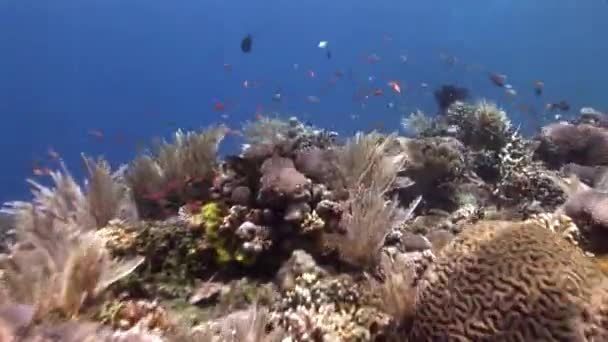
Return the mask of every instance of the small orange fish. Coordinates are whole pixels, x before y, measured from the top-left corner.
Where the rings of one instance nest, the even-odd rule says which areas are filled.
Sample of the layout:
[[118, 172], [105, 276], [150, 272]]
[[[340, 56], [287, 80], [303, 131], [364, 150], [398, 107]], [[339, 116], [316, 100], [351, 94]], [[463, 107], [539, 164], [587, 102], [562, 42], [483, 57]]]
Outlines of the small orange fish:
[[373, 91], [373, 95], [376, 96], [380, 96], [384, 94], [384, 90], [379, 88], [374, 90]]
[[218, 102], [214, 104], [214, 108], [216, 112], [220, 112], [224, 111], [225, 107], [225, 106], [222, 102]]
[[44, 167], [42, 168], [33, 168], [33, 174], [36, 176], [46, 176], [50, 174], [50, 170], [48, 168]]
[[380, 57], [374, 53], [373, 53], [367, 56], [367, 62], [370, 64], [375, 64], [380, 61]]
[[45, 176], [50, 175], [50, 169], [41, 165], [40, 164], [38, 161], [33, 161], [32, 166], [32, 171], [33, 175], [38, 176]]
[[401, 89], [400, 84], [396, 81], [389, 81], [388, 83], [389, 87], [395, 91], [395, 92], [400, 94], [401, 93]]

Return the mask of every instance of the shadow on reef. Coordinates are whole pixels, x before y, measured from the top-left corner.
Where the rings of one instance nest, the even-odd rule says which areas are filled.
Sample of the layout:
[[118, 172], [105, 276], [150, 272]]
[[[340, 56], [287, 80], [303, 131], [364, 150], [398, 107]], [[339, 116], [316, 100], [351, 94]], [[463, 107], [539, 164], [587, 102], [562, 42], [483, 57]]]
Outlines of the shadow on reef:
[[[511, 337], [554, 340], [606, 337], [605, 284], [608, 199], [606, 169], [602, 154], [608, 143], [602, 117], [586, 115], [572, 122], [548, 125], [534, 140], [521, 136], [512, 126], [505, 112], [490, 102], [462, 103], [468, 94], [464, 89], [446, 87], [435, 94], [446, 105], [438, 116], [430, 118], [418, 111], [403, 121], [414, 134], [410, 137], [372, 132], [339, 139], [336, 133], [306, 125], [293, 118], [285, 120], [269, 117], [246, 123], [242, 130], [246, 142], [240, 154], [218, 159], [217, 148], [230, 129], [216, 125], [198, 132], [176, 132], [173, 141], [164, 141], [114, 173], [106, 161], [84, 157], [88, 181], [81, 187], [65, 168], [52, 173], [52, 189], [34, 182], [34, 201], [7, 203], [4, 208], [15, 239], [0, 260], [0, 338], [23, 330], [26, 336], [98, 336], [100, 340], [161, 341], [281, 341], [404, 341], [409, 334], [411, 341], [464, 337], [471, 339], [497, 339]], [[530, 298], [530, 293], [549, 293], [548, 298]], [[563, 283], [563, 274], [573, 275], [573, 284]], [[52, 324], [66, 324], [65, 330], [55, 331]]]

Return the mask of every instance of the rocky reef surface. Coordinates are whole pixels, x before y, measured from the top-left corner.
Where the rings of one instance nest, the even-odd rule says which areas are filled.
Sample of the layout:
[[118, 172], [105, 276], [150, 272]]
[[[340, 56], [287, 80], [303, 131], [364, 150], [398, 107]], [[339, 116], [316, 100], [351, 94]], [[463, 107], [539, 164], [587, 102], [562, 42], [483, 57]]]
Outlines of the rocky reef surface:
[[9, 202], [3, 206], [0, 266], [0, 341], [526, 341], [608, 341], [608, 152], [608, 130], [605, 118], [586, 114], [570, 122], [551, 123], [535, 137], [521, 137], [503, 110], [489, 102], [472, 103], [455, 102], [433, 119], [417, 112], [405, 120], [416, 133], [410, 137], [372, 132], [346, 137], [290, 119], [282, 120], [268, 116], [245, 124], [241, 131], [246, 141], [240, 154], [219, 158], [216, 151], [224, 136], [233, 132], [225, 126], [212, 126], [197, 132], [176, 132], [174, 140], [163, 142], [116, 171], [104, 160], [83, 156], [88, 174], [82, 185], [73, 178], [65, 165], [51, 173], [52, 188], [28, 179], [34, 194], [32, 202]]

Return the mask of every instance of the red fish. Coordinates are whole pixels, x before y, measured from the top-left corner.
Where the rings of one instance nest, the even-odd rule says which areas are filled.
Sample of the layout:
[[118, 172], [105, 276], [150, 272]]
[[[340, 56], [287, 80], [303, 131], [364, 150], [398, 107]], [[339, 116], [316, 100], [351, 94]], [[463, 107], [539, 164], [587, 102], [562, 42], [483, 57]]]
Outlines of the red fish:
[[373, 95], [376, 96], [380, 96], [384, 94], [384, 90], [382, 89], [377, 89], [373, 90]]
[[370, 64], [376, 64], [380, 59], [380, 57], [374, 53], [367, 56], [367, 62]]
[[220, 112], [224, 111], [225, 107], [225, 104], [221, 102], [217, 102], [214, 104], [214, 108], [216, 112]]
[[33, 175], [38, 176], [38, 177], [50, 175], [50, 169], [41, 165], [38, 161], [33, 161], [32, 164], [32, 171]]

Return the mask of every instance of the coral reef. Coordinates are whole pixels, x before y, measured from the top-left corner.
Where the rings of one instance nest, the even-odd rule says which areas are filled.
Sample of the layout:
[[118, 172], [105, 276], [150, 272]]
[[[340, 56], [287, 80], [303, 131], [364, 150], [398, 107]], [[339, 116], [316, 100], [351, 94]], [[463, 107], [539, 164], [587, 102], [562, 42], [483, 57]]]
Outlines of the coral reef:
[[296, 120], [265, 115], [243, 126], [244, 145], [239, 154], [218, 158], [218, 146], [230, 129], [215, 125], [197, 132], [177, 132], [172, 142], [162, 141], [128, 165], [114, 172], [105, 160], [84, 157], [86, 180], [80, 185], [64, 167], [51, 173], [52, 189], [32, 180], [33, 201], [4, 204], [0, 264], [0, 341], [74, 340], [125, 341], [378, 341], [477, 340], [601, 340], [608, 336], [608, 265], [607, 177], [604, 152], [607, 134], [602, 114], [588, 112], [568, 123], [549, 124], [534, 140], [524, 137], [513, 128], [505, 112], [492, 103], [483, 100], [473, 104], [460, 102], [469, 95], [465, 89], [447, 86], [435, 93], [442, 113], [429, 117], [418, 112], [403, 121], [411, 136], [360, 132], [339, 142], [336, 134]]

